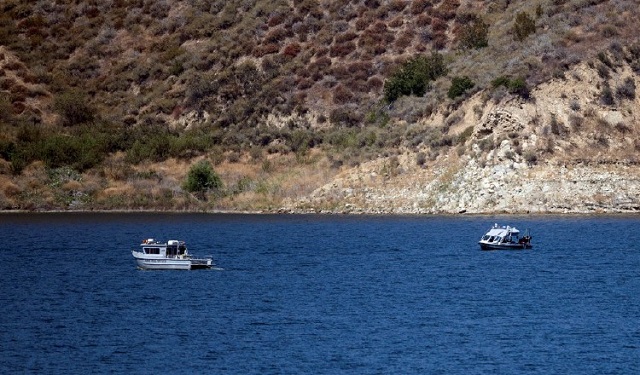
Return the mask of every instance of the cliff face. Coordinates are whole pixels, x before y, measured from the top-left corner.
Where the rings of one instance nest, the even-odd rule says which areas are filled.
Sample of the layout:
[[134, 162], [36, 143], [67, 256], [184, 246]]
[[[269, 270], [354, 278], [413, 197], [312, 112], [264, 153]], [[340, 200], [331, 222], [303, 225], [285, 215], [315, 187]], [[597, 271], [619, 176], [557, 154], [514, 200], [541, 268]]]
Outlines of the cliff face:
[[[450, 127], [449, 132], [454, 135], [473, 125], [473, 132], [464, 145], [441, 154], [423, 164], [417, 162], [419, 152], [407, 151], [401, 155], [378, 159], [343, 172], [333, 181], [317, 189], [308, 197], [286, 203], [283, 209], [291, 211], [315, 211], [377, 213], [604, 213], [640, 211], [640, 165], [638, 155], [640, 149], [639, 126], [636, 116], [640, 102], [634, 95], [625, 94], [625, 87], [635, 90], [639, 79], [627, 65], [620, 65], [604, 78], [594, 67], [582, 63], [563, 77], [541, 85], [532, 91], [529, 99], [504, 98], [498, 101], [487, 99], [487, 93], [481, 92], [448, 115], [462, 119], [459, 124]], [[446, 116], [435, 114], [428, 120], [432, 126], [437, 126]], [[613, 91], [613, 98], [609, 98], [607, 89]]]

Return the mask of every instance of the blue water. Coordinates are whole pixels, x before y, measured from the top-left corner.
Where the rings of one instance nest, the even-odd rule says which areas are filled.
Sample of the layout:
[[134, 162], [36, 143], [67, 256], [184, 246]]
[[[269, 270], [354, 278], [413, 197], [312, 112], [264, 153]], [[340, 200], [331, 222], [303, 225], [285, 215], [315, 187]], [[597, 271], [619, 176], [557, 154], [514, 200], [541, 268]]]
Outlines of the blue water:
[[[640, 217], [382, 217], [167, 214], [0, 214], [0, 237], [4, 243], [0, 252], [0, 373], [75, 374], [102, 373], [160, 374], [166, 373], [267, 374], [640, 374]], [[217, 269], [192, 271], [137, 271], [130, 251], [144, 238], [186, 240], [192, 253], [214, 256]], [[534, 250], [481, 252], [476, 241], [495, 221], [532, 229]]]

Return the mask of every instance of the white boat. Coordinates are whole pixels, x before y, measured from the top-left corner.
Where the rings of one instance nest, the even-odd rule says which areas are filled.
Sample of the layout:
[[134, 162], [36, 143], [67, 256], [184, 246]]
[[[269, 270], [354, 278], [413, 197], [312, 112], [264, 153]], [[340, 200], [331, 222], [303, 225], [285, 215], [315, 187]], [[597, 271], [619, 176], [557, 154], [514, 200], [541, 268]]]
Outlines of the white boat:
[[132, 254], [136, 261], [138, 268], [143, 269], [174, 270], [185, 270], [205, 268], [211, 268], [213, 264], [212, 257], [194, 257], [188, 251], [184, 241], [170, 240], [165, 243], [160, 242], [153, 239], [147, 239], [142, 241], [141, 245], [141, 251], [132, 250]]
[[520, 232], [517, 228], [509, 226], [499, 226], [498, 224], [494, 224], [494, 226], [480, 239], [479, 243], [482, 250], [498, 250], [502, 249], [507, 250], [530, 249], [532, 248], [531, 240], [532, 238], [527, 231], [527, 232], [524, 236], [520, 237]]

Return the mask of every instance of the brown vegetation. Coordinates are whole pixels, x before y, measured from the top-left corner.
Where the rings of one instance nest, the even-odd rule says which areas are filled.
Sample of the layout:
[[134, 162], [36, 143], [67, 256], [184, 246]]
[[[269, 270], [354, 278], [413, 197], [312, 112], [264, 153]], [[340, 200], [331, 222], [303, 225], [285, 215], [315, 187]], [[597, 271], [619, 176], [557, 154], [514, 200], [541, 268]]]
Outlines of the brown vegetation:
[[[195, 201], [175, 190], [184, 174], [169, 182], [135, 175], [143, 164], [179, 160], [182, 164], [201, 157], [216, 158], [222, 155], [234, 164], [263, 165], [256, 146], [277, 158], [290, 158], [303, 165], [310, 150], [330, 155], [333, 164], [355, 165], [376, 155], [422, 146], [436, 149], [456, 145], [444, 135], [438, 137], [425, 129], [406, 140], [406, 126], [426, 119], [434, 110], [456, 108], [462, 99], [446, 99], [452, 77], [470, 77], [476, 90], [490, 90], [495, 100], [509, 96], [525, 98], [531, 87], [562, 75], [580, 61], [592, 61], [602, 80], [597, 101], [609, 108], [636, 99], [634, 81], [608, 82], [623, 61], [640, 72], [640, 53], [633, 24], [639, 10], [633, 1], [478, 2], [471, 5], [456, 0], [330, 1], [320, 6], [314, 0], [277, 1], [129, 1], [97, 2], [57, 1], [53, 3], [9, 0], [0, 5], [0, 160], [4, 166], [0, 175], [31, 182], [29, 168], [35, 162], [48, 172], [67, 167], [83, 175], [99, 176], [100, 183], [90, 184], [74, 180], [51, 187], [49, 174], [39, 186], [5, 181], [1, 204], [24, 207], [33, 194], [20, 193], [30, 188], [49, 191], [28, 207], [66, 207], [83, 202], [93, 207], [187, 207]], [[384, 102], [385, 84], [406, 60], [440, 51], [447, 59], [449, 74], [429, 86], [427, 93], [391, 106]], [[261, 185], [228, 175], [234, 190], [225, 198], [270, 190]], [[550, 134], [559, 137], [580, 126], [591, 129], [591, 123], [578, 114], [569, 123], [549, 123]], [[492, 82], [503, 75], [519, 85], [492, 87]], [[613, 127], [616, 134], [628, 135], [634, 127], [621, 122]], [[606, 147], [606, 138], [598, 138], [597, 147]], [[149, 197], [134, 192], [138, 189], [151, 191]], [[258, 176], [246, 174], [254, 182]]]

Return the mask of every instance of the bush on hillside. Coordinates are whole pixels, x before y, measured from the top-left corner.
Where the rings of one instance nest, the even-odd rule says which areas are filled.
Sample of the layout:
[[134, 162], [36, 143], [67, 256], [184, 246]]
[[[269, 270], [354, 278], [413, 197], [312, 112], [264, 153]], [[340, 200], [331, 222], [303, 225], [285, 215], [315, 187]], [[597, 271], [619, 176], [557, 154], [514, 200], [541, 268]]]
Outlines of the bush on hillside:
[[530, 95], [530, 90], [527, 84], [525, 79], [521, 76], [510, 81], [508, 87], [507, 87], [510, 93], [515, 94], [525, 99], [528, 99]]
[[617, 87], [616, 92], [617, 96], [622, 99], [634, 100], [636, 96], [635, 90], [636, 90], [635, 82], [633, 78], [627, 77], [622, 84]]
[[16, 174], [20, 173], [23, 167], [36, 160], [42, 161], [49, 168], [69, 167], [80, 172], [90, 169], [100, 164], [109, 153], [125, 150], [130, 144], [126, 133], [109, 124], [100, 123], [77, 127], [58, 133], [43, 130], [36, 125], [25, 123], [18, 129], [15, 140], [0, 148], [0, 154], [12, 163], [12, 172]]
[[461, 48], [470, 49], [477, 49], [489, 46], [488, 45], [488, 37], [489, 25], [480, 19], [474, 17], [473, 21], [461, 28], [459, 36], [459, 44]]
[[512, 79], [508, 76], [500, 76], [492, 81], [492, 85], [494, 89], [503, 86], [512, 94], [518, 95], [525, 99], [529, 99], [530, 91], [525, 79], [522, 77]]
[[14, 121], [13, 110], [10, 96], [5, 93], [0, 93], [0, 124], [9, 124]]
[[384, 95], [387, 102], [392, 102], [403, 96], [413, 95], [418, 96], [423, 96], [427, 91], [429, 82], [430, 82], [447, 73], [447, 69], [445, 65], [443, 56], [438, 53], [434, 53], [430, 56], [419, 56], [412, 59], [403, 64], [385, 83], [384, 88]]
[[469, 90], [475, 86], [474, 82], [467, 76], [457, 77], [453, 77], [451, 85], [448, 91], [448, 96], [451, 100], [464, 94]]
[[508, 87], [510, 82], [510, 78], [507, 76], [503, 75], [494, 79], [491, 83], [493, 88], [497, 88], [501, 86]]
[[523, 41], [525, 39], [531, 34], [535, 33], [536, 29], [535, 21], [525, 12], [519, 12], [516, 17], [512, 31], [513, 31], [514, 39], [519, 41]]
[[615, 104], [615, 100], [613, 92], [611, 88], [608, 83], [605, 83], [600, 94], [600, 100], [602, 104], [609, 106], [611, 106]]
[[72, 137], [64, 135], [53, 135], [42, 140], [33, 150], [34, 155], [38, 159], [44, 161], [47, 166], [51, 168], [57, 168], [66, 166], [70, 166], [79, 171], [83, 171], [96, 165], [102, 161], [104, 153], [100, 152], [98, 140], [87, 134], [79, 137]]
[[219, 191], [222, 189], [223, 185], [222, 181], [218, 174], [214, 171], [211, 165], [208, 161], [202, 160], [192, 166], [188, 172], [187, 179], [184, 185], [184, 189], [193, 193], [200, 193], [203, 197], [205, 193], [211, 191]]
[[69, 126], [85, 124], [94, 120], [95, 116], [95, 111], [89, 104], [85, 94], [76, 90], [71, 90], [62, 93], [54, 98], [54, 109], [60, 116], [60, 121], [63, 126]]

